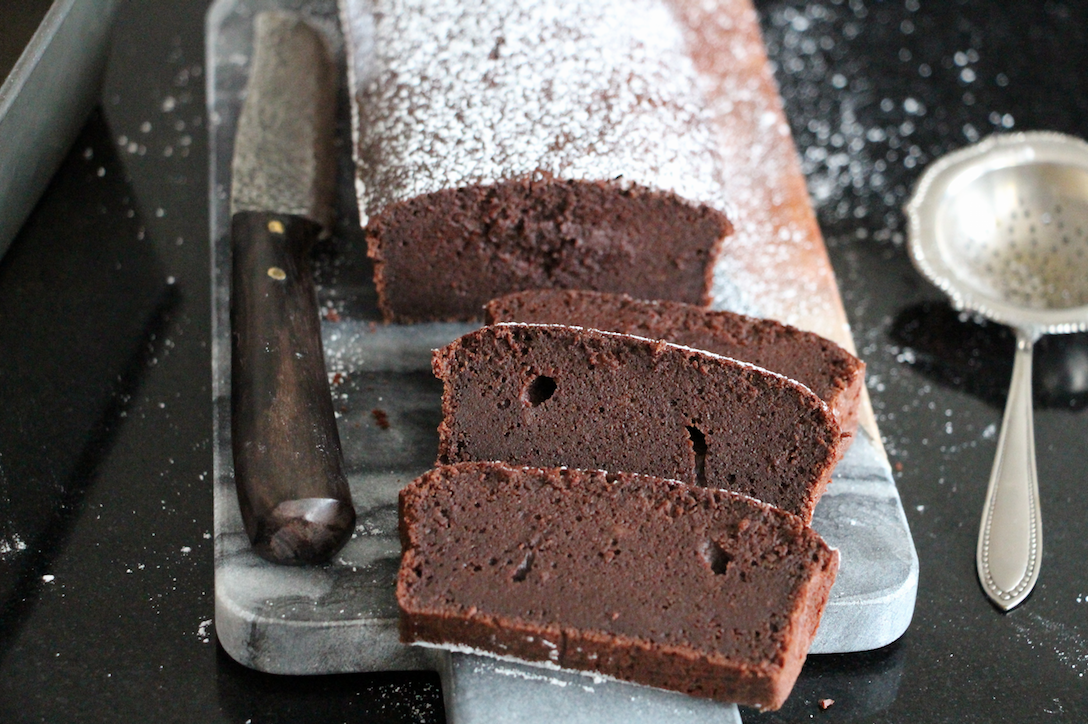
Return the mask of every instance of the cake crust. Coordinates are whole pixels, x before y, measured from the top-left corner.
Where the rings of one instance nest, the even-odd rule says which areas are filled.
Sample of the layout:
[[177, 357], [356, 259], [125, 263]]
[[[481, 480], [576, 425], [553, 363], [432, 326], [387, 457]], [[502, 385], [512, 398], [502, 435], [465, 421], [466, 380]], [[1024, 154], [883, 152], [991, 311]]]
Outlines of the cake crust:
[[639, 475], [568, 469], [517, 468], [498, 463], [464, 463], [431, 470], [406, 487], [400, 496], [401, 534], [405, 549], [397, 585], [403, 640], [470, 649], [586, 671], [703, 697], [774, 709], [786, 699], [813, 638], [838, 567], [838, 554], [797, 517], [742, 495]]

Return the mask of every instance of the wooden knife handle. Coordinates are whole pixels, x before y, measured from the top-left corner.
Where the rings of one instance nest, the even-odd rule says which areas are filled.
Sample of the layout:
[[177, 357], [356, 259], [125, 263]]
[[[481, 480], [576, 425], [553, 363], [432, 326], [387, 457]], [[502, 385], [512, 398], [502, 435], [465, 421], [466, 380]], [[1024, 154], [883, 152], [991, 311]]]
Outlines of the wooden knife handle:
[[256, 551], [264, 558], [282, 564], [320, 563], [329, 559], [349, 539], [354, 529], [355, 514], [343, 469], [342, 454], [323, 355], [316, 298], [307, 254], [320, 229], [319, 224], [298, 216], [248, 211], [235, 214], [232, 220], [232, 279], [231, 302], [232, 348], [231, 411], [234, 472], [244, 526]]

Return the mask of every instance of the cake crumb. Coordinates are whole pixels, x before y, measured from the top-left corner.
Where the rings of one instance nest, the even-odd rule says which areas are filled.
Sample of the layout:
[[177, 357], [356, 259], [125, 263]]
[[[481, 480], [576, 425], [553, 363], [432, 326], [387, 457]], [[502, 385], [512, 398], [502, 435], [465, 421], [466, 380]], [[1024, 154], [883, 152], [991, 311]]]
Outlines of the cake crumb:
[[387, 414], [382, 408], [374, 408], [371, 413], [378, 427], [384, 430], [389, 429], [390, 425], [389, 419]]
[[821, 710], [826, 710], [834, 704], [834, 700], [830, 698], [825, 698], [819, 700], [818, 704]]

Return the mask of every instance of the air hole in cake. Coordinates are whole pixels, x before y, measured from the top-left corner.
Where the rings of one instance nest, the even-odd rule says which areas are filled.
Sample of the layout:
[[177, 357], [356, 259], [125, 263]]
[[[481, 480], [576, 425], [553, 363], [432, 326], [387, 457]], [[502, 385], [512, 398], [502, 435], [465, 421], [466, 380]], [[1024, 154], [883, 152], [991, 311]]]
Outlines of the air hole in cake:
[[523, 402], [534, 407], [539, 405], [551, 398], [557, 388], [555, 380], [549, 376], [539, 375], [528, 384], [525, 388], [522, 395]]
[[717, 543], [713, 541], [708, 541], [704, 547], [703, 554], [713, 572], [717, 575], [723, 575], [727, 572], [729, 565], [733, 560], [733, 556], [727, 552]]
[[694, 477], [696, 485], [705, 487], [707, 483], [706, 480], [706, 463], [707, 445], [704, 433], [695, 426], [688, 426], [687, 428], [691, 441], [695, 457]]
[[532, 567], [535, 557], [534, 552], [531, 550], [526, 553], [524, 558], [515, 571], [512, 577], [513, 582], [523, 582], [526, 578]]

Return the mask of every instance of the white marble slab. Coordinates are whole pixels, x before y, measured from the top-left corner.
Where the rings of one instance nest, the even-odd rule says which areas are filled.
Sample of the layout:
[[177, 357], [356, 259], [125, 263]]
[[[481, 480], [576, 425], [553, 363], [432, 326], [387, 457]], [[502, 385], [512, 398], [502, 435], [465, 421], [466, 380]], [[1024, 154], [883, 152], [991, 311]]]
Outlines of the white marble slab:
[[[207, 18], [207, 71], [211, 149], [211, 231], [212, 251], [216, 633], [228, 654], [247, 666], [272, 673], [305, 674], [436, 668], [441, 673], [448, 719], [456, 724], [483, 722], [538, 722], [544, 719], [574, 722], [740, 722], [736, 707], [569, 672], [550, 671], [463, 654], [444, 654], [399, 643], [393, 586], [400, 555], [395, 501], [399, 488], [434, 464], [442, 387], [430, 372], [430, 351], [472, 328], [459, 324], [373, 325], [373, 290], [324, 288], [324, 295], [347, 301], [335, 321], [322, 321], [323, 338], [329, 370], [342, 375], [334, 390], [347, 471], [359, 518], [355, 535], [333, 562], [323, 567], [287, 568], [265, 562], [251, 551], [243, 530], [233, 483], [230, 434], [229, 239], [228, 203], [234, 128], [244, 89], [249, 58], [252, 17], [262, 9], [283, 8], [301, 11], [326, 31], [336, 52], [342, 49], [334, 0], [218, 0]], [[861, 430], [816, 510], [813, 525], [842, 554], [842, 565], [811, 653], [851, 652], [876, 648], [896, 640], [908, 626], [914, 609], [918, 570], [917, 557], [890, 468], [882, 450]], [[720, 274], [715, 286], [732, 290], [718, 304], [746, 312], [758, 312], [759, 306]], [[390, 425], [383, 429], [371, 411], [384, 410]]]

